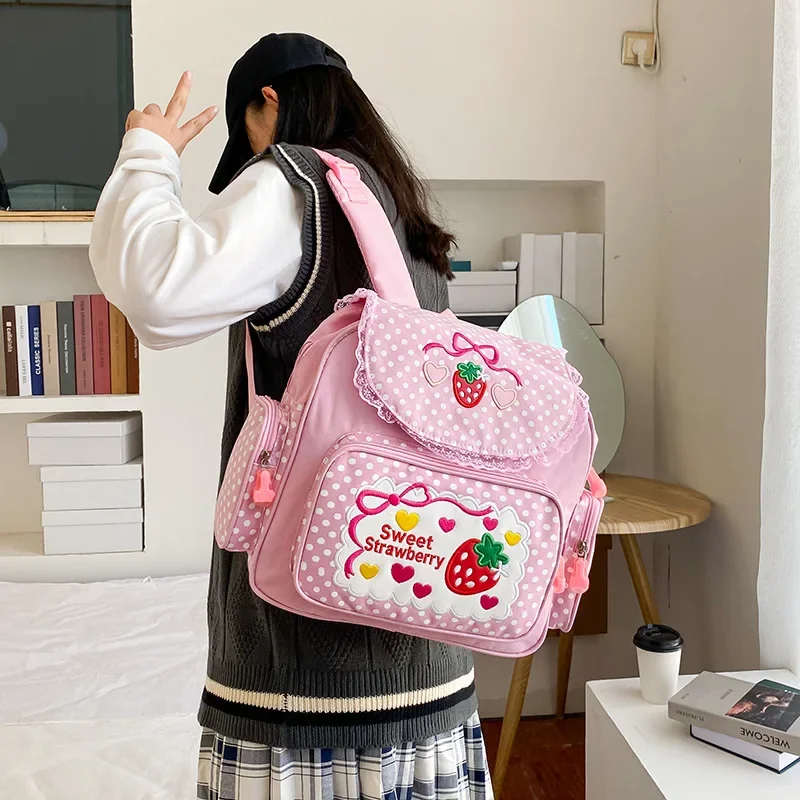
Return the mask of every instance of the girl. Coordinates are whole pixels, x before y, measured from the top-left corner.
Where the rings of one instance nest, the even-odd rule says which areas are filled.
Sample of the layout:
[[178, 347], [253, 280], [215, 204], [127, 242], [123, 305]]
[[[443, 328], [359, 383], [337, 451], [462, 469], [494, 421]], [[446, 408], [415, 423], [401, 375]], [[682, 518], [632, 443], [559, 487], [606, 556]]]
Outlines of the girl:
[[[99, 285], [111, 301], [124, 311], [143, 345], [157, 350], [191, 343], [229, 327], [228, 399], [222, 446], [223, 471], [246, 414], [247, 394], [243, 350], [245, 325], [251, 326], [258, 393], [280, 398], [304, 339], [332, 312], [336, 300], [370, 283], [355, 240], [325, 181], [326, 169], [312, 148], [331, 150], [356, 164], [392, 221], [422, 306], [439, 312], [447, 306], [448, 251], [454, 239], [431, 219], [424, 188], [377, 112], [351, 75], [343, 58], [325, 44], [302, 34], [266, 36], [243, 55], [229, 75], [225, 111], [229, 138], [209, 188], [217, 197], [196, 221], [181, 206], [179, 154], [217, 113], [213, 107], [181, 126], [179, 122], [190, 89], [190, 74], [184, 74], [164, 114], [155, 104], [130, 114], [120, 156], [96, 211], [90, 255]], [[246, 555], [214, 549], [210, 574], [208, 675], [199, 714], [203, 730], [197, 796], [214, 800], [490, 800], [491, 793], [474, 691], [472, 657], [467, 651], [395, 633], [303, 618], [268, 605], [250, 591]]]

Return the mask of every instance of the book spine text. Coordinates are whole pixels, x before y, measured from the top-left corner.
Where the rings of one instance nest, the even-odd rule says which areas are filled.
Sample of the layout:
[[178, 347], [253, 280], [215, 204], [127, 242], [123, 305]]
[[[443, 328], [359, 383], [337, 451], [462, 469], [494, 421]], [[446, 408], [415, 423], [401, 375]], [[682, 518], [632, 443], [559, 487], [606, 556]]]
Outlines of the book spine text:
[[91, 325], [93, 360], [94, 393], [100, 395], [111, 394], [110, 338], [109, 333], [109, 305], [107, 299], [102, 295], [91, 295]]
[[75, 363], [74, 309], [72, 301], [59, 301], [57, 305], [60, 394], [65, 395], [75, 395], [77, 390]]
[[3, 341], [6, 387], [7, 396], [19, 396], [18, 367], [16, 349], [16, 318], [14, 306], [2, 306]]
[[109, 324], [111, 344], [110, 350], [111, 358], [111, 394], [125, 394], [127, 390], [127, 367], [126, 320], [122, 312], [113, 305], [109, 303]]
[[668, 714], [671, 719], [730, 736], [744, 741], [800, 756], [800, 736], [793, 735], [777, 730], [773, 730], [732, 717], [716, 714], [707, 713], [674, 701], [670, 701]]
[[127, 372], [127, 392], [130, 394], [138, 394], [140, 390], [139, 346], [139, 342], [131, 327], [126, 320], [126, 338]]
[[28, 308], [29, 334], [30, 363], [32, 394], [36, 396], [44, 396], [44, 378], [42, 348], [40, 306], [31, 304]]
[[59, 376], [57, 306], [55, 302], [46, 302], [41, 304], [41, 323], [42, 353], [44, 376], [44, 394], [51, 396], [60, 395], [60, 383]]
[[15, 306], [16, 322], [17, 354], [19, 389], [20, 396], [32, 396], [32, 386], [30, 362], [30, 352], [28, 307], [24, 305]]
[[79, 295], [74, 297], [74, 323], [77, 395], [90, 395], [94, 393], [93, 372], [93, 359], [91, 333], [91, 312], [90, 297], [86, 295]]

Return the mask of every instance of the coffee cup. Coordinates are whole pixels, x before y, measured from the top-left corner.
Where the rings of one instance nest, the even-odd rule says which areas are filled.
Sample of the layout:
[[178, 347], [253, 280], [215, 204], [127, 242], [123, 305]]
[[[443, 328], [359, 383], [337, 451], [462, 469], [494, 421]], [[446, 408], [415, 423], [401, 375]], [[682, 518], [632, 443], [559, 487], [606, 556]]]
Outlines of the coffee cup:
[[676, 694], [683, 643], [683, 639], [678, 631], [668, 626], [657, 624], [649, 624], [639, 628], [634, 637], [633, 641], [636, 647], [642, 697], [649, 703], [660, 705], [666, 705], [671, 697]]

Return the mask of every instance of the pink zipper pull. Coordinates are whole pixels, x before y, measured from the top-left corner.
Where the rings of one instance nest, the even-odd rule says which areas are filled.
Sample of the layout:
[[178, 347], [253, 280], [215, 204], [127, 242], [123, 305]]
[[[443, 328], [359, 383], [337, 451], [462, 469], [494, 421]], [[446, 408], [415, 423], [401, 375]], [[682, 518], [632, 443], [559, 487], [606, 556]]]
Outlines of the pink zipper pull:
[[588, 544], [584, 541], [580, 541], [577, 546], [576, 554], [573, 561], [571, 574], [569, 581], [569, 588], [577, 594], [584, 594], [588, 589], [590, 584], [589, 577], [588, 562], [586, 558], [588, 550]]
[[257, 505], [262, 507], [270, 505], [275, 500], [275, 492], [272, 486], [272, 473], [267, 469], [262, 469], [257, 470], [253, 494], [253, 502]]
[[592, 496], [596, 499], [604, 499], [607, 495], [607, 488], [605, 482], [601, 479], [593, 467], [590, 470], [587, 480]]
[[553, 582], [553, 594], [561, 594], [567, 589], [566, 570], [566, 560], [564, 556], [560, 556]]

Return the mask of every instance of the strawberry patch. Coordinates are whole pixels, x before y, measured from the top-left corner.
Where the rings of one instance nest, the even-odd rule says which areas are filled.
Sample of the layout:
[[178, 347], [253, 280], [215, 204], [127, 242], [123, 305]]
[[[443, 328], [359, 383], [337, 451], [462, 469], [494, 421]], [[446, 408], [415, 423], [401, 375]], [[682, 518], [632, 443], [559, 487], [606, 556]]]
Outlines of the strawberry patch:
[[470, 409], [478, 405], [486, 393], [487, 383], [482, 376], [483, 368], [471, 361], [458, 364], [456, 371], [453, 376], [453, 389], [456, 401], [463, 407]]

